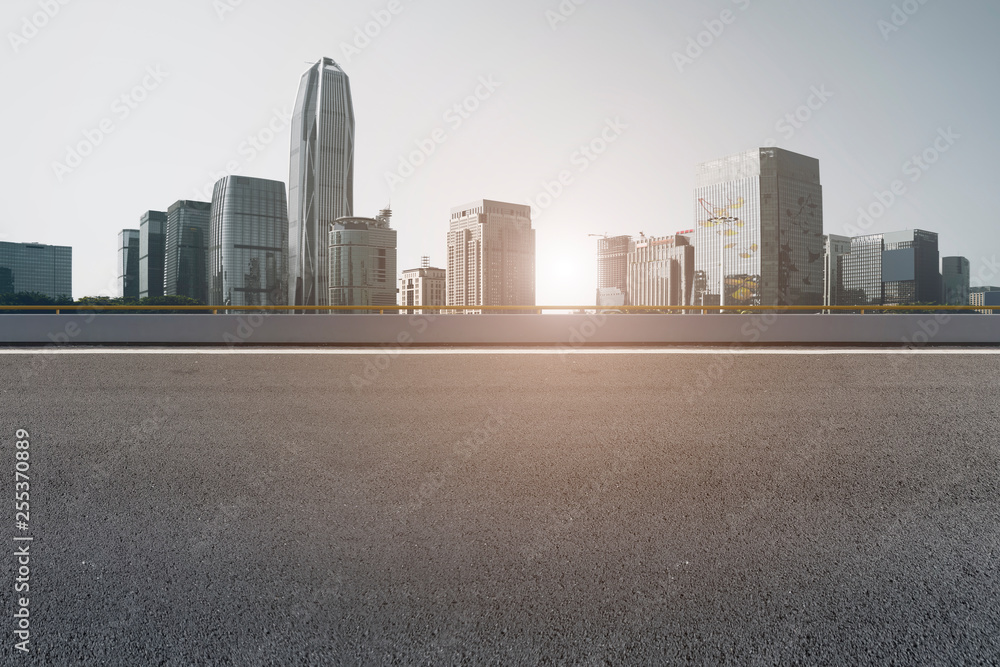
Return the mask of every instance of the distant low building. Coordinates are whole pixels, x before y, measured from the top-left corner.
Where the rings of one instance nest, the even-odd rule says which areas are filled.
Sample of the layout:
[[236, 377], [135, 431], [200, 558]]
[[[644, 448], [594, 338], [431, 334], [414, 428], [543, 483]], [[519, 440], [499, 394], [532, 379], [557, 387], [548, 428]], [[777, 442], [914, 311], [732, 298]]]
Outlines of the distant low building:
[[61, 297], [72, 298], [72, 247], [31, 243], [0, 242], [0, 294], [27, 292], [41, 293], [54, 299]]
[[695, 250], [687, 236], [675, 235], [663, 237], [641, 237], [632, 241], [627, 258], [627, 291], [630, 306], [688, 306], [693, 304]]
[[[978, 306], [1000, 306], [1000, 287], [992, 286], [979, 286], [970, 288], [969, 301], [969, 305]], [[996, 311], [988, 310], [987, 309], [975, 311], [984, 314], [989, 314], [993, 313], [1000, 314], [1000, 310]]]
[[628, 305], [625, 291], [615, 287], [608, 287], [606, 288], [598, 288], [597, 293], [597, 305], [604, 307], [615, 307]]
[[866, 235], [852, 238], [850, 252], [838, 258], [839, 285], [837, 304], [850, 306], [939, 304], [941, 300], [941, 280], [937, 233], [920, 230], [907, 230], [899, 232]]
[[430, 266], [428, 257], [423, 257], [420, 268], [409, 269], [402, 272], [399, 285], [398, 305], [402, 306], [415, 307], [401, 312], [405, 314], [439, 314], [441, 309], [427, 309], [426, 306], [446, 306], [446, 270]]
[[[395, 306], [397, 301], [396, 266], [397, 248], [397, 232], [390, 227], [391, 211], [386, 209], [376, 218], [344, 217], [329, 225], [328, 240], [329, 254], [329, 289], [328, 304], [334, 306]], [[362, 309], [355, 311], [334, 311], [356, 313], [372, 313], [378, 310]]]

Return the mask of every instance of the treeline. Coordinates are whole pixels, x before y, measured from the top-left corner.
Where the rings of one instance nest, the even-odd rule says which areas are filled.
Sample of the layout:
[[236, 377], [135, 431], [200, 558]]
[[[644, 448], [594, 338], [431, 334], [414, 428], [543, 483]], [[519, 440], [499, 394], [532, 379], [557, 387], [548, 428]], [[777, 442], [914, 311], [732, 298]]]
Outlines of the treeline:
[[[201, 301], [184, 296], [157, 296], [138, 299], [118, 297], [83, 297], [74, 301], [71, 297], [63, 296], [54, 298], [38, 292], [0, 293], [0, 306], [88, 306], [96, 310], [108, 306], [135, 306], [137, 310], [114, 310], [109, 313], [137, 313], [141, 312], [176, 313], [185, 313], [212, 312], [206, 311], [141, 310], [143, 306], [195, 306], [206, 305]], [[24, 311], [3, 309], [0, 313], [41, 313], [49, 311]]]

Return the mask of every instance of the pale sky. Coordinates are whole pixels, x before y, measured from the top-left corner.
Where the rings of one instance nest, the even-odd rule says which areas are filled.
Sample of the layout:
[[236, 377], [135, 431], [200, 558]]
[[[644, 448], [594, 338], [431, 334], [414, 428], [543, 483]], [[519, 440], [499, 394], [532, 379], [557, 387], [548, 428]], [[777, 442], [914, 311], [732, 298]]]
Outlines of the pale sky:
[[[703, 3], [636, 0], [513, 0], [491, 4], [452, 0], [307, 1], [303, 0], [4, 0], [0, 13], [4, 148], [0, 171], [0, 240], [71, 245], [74, 250], [73, 296], [114, 294], [117, 232], [137, 226], [144, 210], [164, 210], [177, 199], [209, 199], [212, 183], [227, 172], [288, 182], [289, 120], [300, 76], [324, 55], [339, 62], [351, 78], [356, 116], [355, 215], [372, 216], [392, 200], [400, 269], [418, 266], [422, 254], [443, 267], [450, 208], [481, 198], [533, 204], [537, 243], [537, 302], [541, 305], [592, 305], [595, 285], [594, 234], [667, 234], [692, 227], [695, 164], [762, 145], [775, 145], [820, 159], [826, 233], [851, 235], [916, 228], [939, 232], [941, 253], [970, 258], [974, 284], [1000, 284], [1000, 237], [994, 205], [1000, 138], [997, 128], [1000, 6], [995, 0], [785, 0], [711, 0]], [[859, 207], [879, 215], [859, 226]]]

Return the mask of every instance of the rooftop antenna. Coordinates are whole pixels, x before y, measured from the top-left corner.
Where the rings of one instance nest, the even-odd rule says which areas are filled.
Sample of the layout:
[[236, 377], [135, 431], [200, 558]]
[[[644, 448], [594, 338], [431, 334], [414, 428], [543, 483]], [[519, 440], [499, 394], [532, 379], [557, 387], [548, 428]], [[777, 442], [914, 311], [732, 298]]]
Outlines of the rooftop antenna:
[[430, 260], [429, 256], [422, 256], [421, 259], [421, 267], [422, 269], [426, 269], [430, 267]]

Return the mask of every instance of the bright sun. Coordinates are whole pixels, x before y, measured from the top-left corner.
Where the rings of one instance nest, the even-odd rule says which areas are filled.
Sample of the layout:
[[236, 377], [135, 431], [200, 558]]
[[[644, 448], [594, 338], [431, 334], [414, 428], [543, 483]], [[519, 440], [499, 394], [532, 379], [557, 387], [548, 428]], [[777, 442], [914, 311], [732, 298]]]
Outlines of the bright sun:
[[594, 280], [593, 271], [582, 261], [566, 256], [559, 256], [550, 259], [538, 266], [538, 278], [536, 286], [536, 303], [540, 305], [568, 305], [575, 306], [588, 305], [593, 299]]

